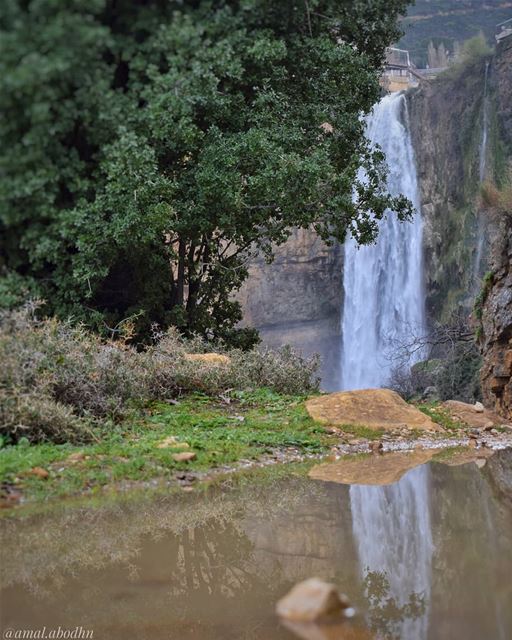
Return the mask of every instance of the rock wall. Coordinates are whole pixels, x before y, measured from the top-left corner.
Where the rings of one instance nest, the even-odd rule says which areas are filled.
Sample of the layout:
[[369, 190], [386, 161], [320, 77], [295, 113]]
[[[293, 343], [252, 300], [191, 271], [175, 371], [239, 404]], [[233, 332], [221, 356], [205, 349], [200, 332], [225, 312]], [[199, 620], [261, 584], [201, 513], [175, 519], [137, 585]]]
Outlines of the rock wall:
[[[506, 417], [512, 417], [512, 211], [494, 211], [491, 222], [491, 245], [490, 266], [492, 277], [483, 305], [481, 323], [482, 334], [481, 345], [483, 357], [483, 365], [481, 373], [482, 388], [485, 401]], [[496, 58], [497, 102], [501, 134], [504, 141], [509, 144], [510, 155], [512, 158], [512, 37], [508, 37], [499, 47]]]
[[322, 358], [322, 377], [325, 389], [336, 388], [338, 381], [340, 338], [340, 318], [342, 302], [343, 248], [337, 244], [328, 247], [312, 230], [301, 230], [294, 232], [285, 244], [276, 248], [274, 263], [268, 264], [261, 258], [254, 259], [249, 268], [250, 276], [238, 295], [244, 311], [244, 324], [257, 327], [264, 342], [272, 346], [290, 344], [298, 347], [306, 354], [319, 353]]
[[460, 307], [469, 313], [479, 286], [474, 267], [479, 239], [476, 235], [484, 230], [478, 225], [479, 154], [481, 140], [485, 68], [485, 59], [445, 75], [409, 93], [409, 113], [420, 184], [422, 211], [425, 223], [424, 239], [427, 310], [431, 318], [443, 320]]

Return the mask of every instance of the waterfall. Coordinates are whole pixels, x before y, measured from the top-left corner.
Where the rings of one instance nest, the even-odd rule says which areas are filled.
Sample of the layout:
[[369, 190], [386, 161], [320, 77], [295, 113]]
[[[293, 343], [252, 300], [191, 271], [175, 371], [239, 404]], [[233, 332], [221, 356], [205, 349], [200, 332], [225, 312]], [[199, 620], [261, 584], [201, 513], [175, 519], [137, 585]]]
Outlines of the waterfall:
[[[393, 629], [387, 629], [391, 636], [411, 640], [423, 640], [427, 637], [429, 606], [431, 587], [431, 564], [433, 549], [429, 503], [429, 468], [424, 465], [410, 471], [396, 484], [384, 487], [351, 485], [350, 492], [353, 528], [362, 576], [367, 579], [367, 596], [372, 607], [385, 607], [390, 597], [403, 613], [398, 618]], [[382, 592], [377, 591], [372, 594], [371, 575], [381, 575], [389, 582], [389, 590]], [[416, 613], [403, 608], [418, 602], [422, 603]]]
[[484, 181], [486, 173], [486, 165], [487, 147], [489, 111], [488, 106], [488, 78], [489, 62], [486, 62], [485, 67], [484, 83], [483, 106], [483, 112], [482, 135], [479, 152], [479, 178], [481, 184]]
[[[485, 65], [484, 84], [482, 126], [482, 135], [479, 150], [479, 181], [481, 185], [486, 177], [487, 148], [489, 115], [488, 84], [489, 61]], [[480, 285], [479, 280], [482, 270], [482, 260], [484, 251], [485, 235], [485, 223], [481, 213], [477, 211], [477, 223], [476, 228], [477, 240], [475, 258], [473, 270], [473, 281], [478, 289]]]
[[380, 222], [378, 239], [375, 245], [359, 247], [351, 237], [345, 242], [344, 289], [344, 305], [342, 327], [341, 381], [343, 390], [384, 386], [390, 377], [392, 366], [389, 356], [396, 345], [405, 344], [414, 335], [421, 335], [424, 325], [424, 300], [422, 270], [422, 225], [416, 166], [409, 128], [406, 99], [401, 93], [386, 95], [376, 106], [367, 121], [367, 135], [371, 142], [379, 144], [385, 154], [389, 171], [387, 187], [392, 195], [404, 194], [411, 200], [417, 212], [411, 222], [401, 223], [393, 213]]
[[[415, 335], [421, 335], [424, 325], [424, 299], [422, 271], [422, 225], [416, 166], [408, 123], [407, 104], [403, 94], [392, 94], [383, 98], [367, 120], [367, 134], [372, 144], [379, 144], [385, 153], [389, 171], [387, 188], [393, 195], [404, 194], [411, 200], [417, 212], [411, 223], [400, 223], [393, 213], [380, 222], [378, 239], [375, 245], [358, 248], [354, 240], [348, 237], [345, 245], [344, 290], [344, 307], [342, 327], [342, 388], [351, 389], [383, 386], [389, 379], [392, 367], [389, 357], [394, 345], [406, 344]], [[430, 522], [428, 468], [423, 466], [409, 472], [397, 484], [385, 487], [353, 485], [350, 489], [353, 529], [362, 575], [367, 581], [367, 594], [373, 607], [384, 606], [387, 598], [393, 598], [399, 609], [413, 603], [415, 596], [424, 597], [426, 608], [415, 617], [406, 615], [396, 622], [397, 637], [418, 640], [426, 638], [428, 627], [428, 603], [430, 596], [430, 576], [433, 545]], [[368, 581], [372, 575], [383, 575], [389, 583], [389, 593], [374, 594]]]

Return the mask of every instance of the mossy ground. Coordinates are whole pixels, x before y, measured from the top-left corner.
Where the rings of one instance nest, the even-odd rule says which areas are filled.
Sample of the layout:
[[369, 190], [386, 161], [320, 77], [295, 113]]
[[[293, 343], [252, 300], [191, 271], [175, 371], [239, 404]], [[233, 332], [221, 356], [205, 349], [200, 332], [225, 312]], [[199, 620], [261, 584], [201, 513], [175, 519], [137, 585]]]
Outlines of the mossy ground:
[[[26, 498], [36, 500], [48, 499], [83, 493], [99, 493], [105, 486], [127, 481], [146, 481], [155, 478], [172, 478], [179, 471], [206, 471], [227, 465], [232, 465], [243, 459], [257, 459], [267, 453], [292, 447], [304, 453], [325, 453], [336, 439], [310, 418], [305, 409], [302, 396], [281, 395], [263, 389], [252, 392], [232, 392], [228, 401], [199, 394], [186, 396], [175, 404], [156, 403], [146, 410], [143, 417], [134, 418], [107, 431], [105, 436], [99, 443], [83, 446], [44, 444], [31, 445], [22, 442], [15, 446], [7, 446], [0, 450], [0, 482], [18, 487]], [[197, 458], [189, 462], [176, 462], [171, 455], [185, 449], [178, 447], [158, 448], [159, 443], [173, 435], [179, 443], [186, 442]], [[39, 466], [50, 474], [47, 478], [38, 477], [30, 471]]]

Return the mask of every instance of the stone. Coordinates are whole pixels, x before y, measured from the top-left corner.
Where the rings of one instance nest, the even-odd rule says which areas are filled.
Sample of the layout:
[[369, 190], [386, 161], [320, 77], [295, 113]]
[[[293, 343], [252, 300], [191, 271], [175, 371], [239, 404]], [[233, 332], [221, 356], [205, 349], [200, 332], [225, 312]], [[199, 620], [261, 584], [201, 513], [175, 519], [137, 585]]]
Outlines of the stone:
[[49, 473], [47, 470], [40, 467], [35, 467], [26, 472], [30, 475], [32, 475], [38, 477], [42, 479], [46, 479], [49, 477]]
[[474, 404], [474, 408], [475, 412], [479, 413], [483, 413], [485, 409], [483, 404], [481, 402], [477, 402]]
[[175, 446], [177, 442], [177, 438], [174, 436], [168, 436], [165, 438], [157, 444], [157, 448], [164, 448], [173, 447]]
[[172, 456], [173, 460], [177, 462], [187, 462], [196, 459], [196, 454], [193, 452], [181, 452], [179, 453], [172, 454]]
[[345, 456], [335, 462], [316, 465], [310, 470], [309, 475], [312, 479], [343, 484], [386, 485], [397, 482], [406, 472], [415, 467], [423, 464], [431, 460], [435, 453], [435, 449], [417, 449], [412, 451], [387, 453], [377, 456]]
[[484, 407], [482, 411], [478, 411], [475, 405], [453, 400], [449, 400], [444, 402], [442, 406], [446, 409], [452, 418], [463, 423], [472, 428], [481, 428], [488, 429], [490, 424], [492, 426], [501, 426], [503, 423], [503, 418], [493, 411]]
[[334, 584], [326, 582], [319, 578], [313, 577], [296, 584], [285, 596], [278, 601], [276, 608], [277, 615], [287, 620], [299, 622], [310, 622], [340, 613], [349, 606], [347, 599], [339, 594], [338, 590]]
[[157, 444], [157, 448], [163, 449], [164, 448], [174, 448], [187, 449], [191, 446], [186, 442], [180, 442], [173, 436], [169, 436]]
[[87, 457], [85, 453], [81, 452], [77, 452], [70, 454], [67, 458], [67, 462], [73, 463], [73, 464], [83, 460]]
[[375, 441], [370, 444], [370, 449], [372, 452], [373, 453], [379, 453], [383, 451], [383, 446], [382, 442], [378, 441]]
[[442, 430], [440, 426], [435, 423], [418, 409], [404, 401], [397, 393], [388, 389], [368, 389], [354, 391], [338, 392], [314, 397], [306, 401], [306, 408], [310, 416], [316, 421], [331, 426], [364, 426], [374, 430], [383, 429], [391, 431], [405, 426], [409, 429], [432, 431]]
[[197, 362], [201, 364], [217, 366], [221, 365], [226, 366], [231, 363], [231, 359], [225, 355], [211, 352], [213, 353], [208, 353], [186, 354], [185, 359], [192, 362]]

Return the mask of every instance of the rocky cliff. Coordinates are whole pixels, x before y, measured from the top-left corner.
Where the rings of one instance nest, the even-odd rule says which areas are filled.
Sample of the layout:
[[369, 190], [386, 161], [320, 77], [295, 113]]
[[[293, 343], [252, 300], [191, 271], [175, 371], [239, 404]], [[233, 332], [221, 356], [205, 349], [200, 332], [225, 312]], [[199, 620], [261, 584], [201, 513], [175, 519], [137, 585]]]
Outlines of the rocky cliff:
[[[481, 343], [483, 358], [483, 365], [481, 373], [482, 388], [485, 401], [506, 417], [512, 417], [512, 214], [510, 198], [492, 212], [491, 229], [490, 275], [487, 288], [483, 291], [483, 306], [481, 312]], [[496, 58], [497, 96], [497, 108], [502, 136], [512, 152], [512, 36], [499, 47]]]
[[[456, 69], [409, 93], [409, 114], [419, 176], [423, 217], [425, 222], [424, 239], [427, 309], [431, 319], [444, 320], [460, 306], [469, 314], [479, 286], [475, 265], [479, 246], [483, 249], [487, 243], [478, 235], [487, 233], [485, 226], [479, 223], [479, 161], [482, 127], [486, 58], [469, 65]], [[488, 146], [495, 146], [496, 131], [492, 125]]]
[[263, 258], [254, 259], [249, 268], [250, 275], [239, 296], [244, 312], [244, 324], [257, 327], [265, 343], [274, 346], [289, 344], [299, 347], [306, 353], [319, 353], [322, 357], [323, 378], [330, 381], [327, 387], [336, 387], [340, 344], [340, 319], [342, 295], [343, 251], [339, 245], [328, 246], [311, 230], [296, 230], [284, 245], [276, 248], [274, 262], [268, 265]]

